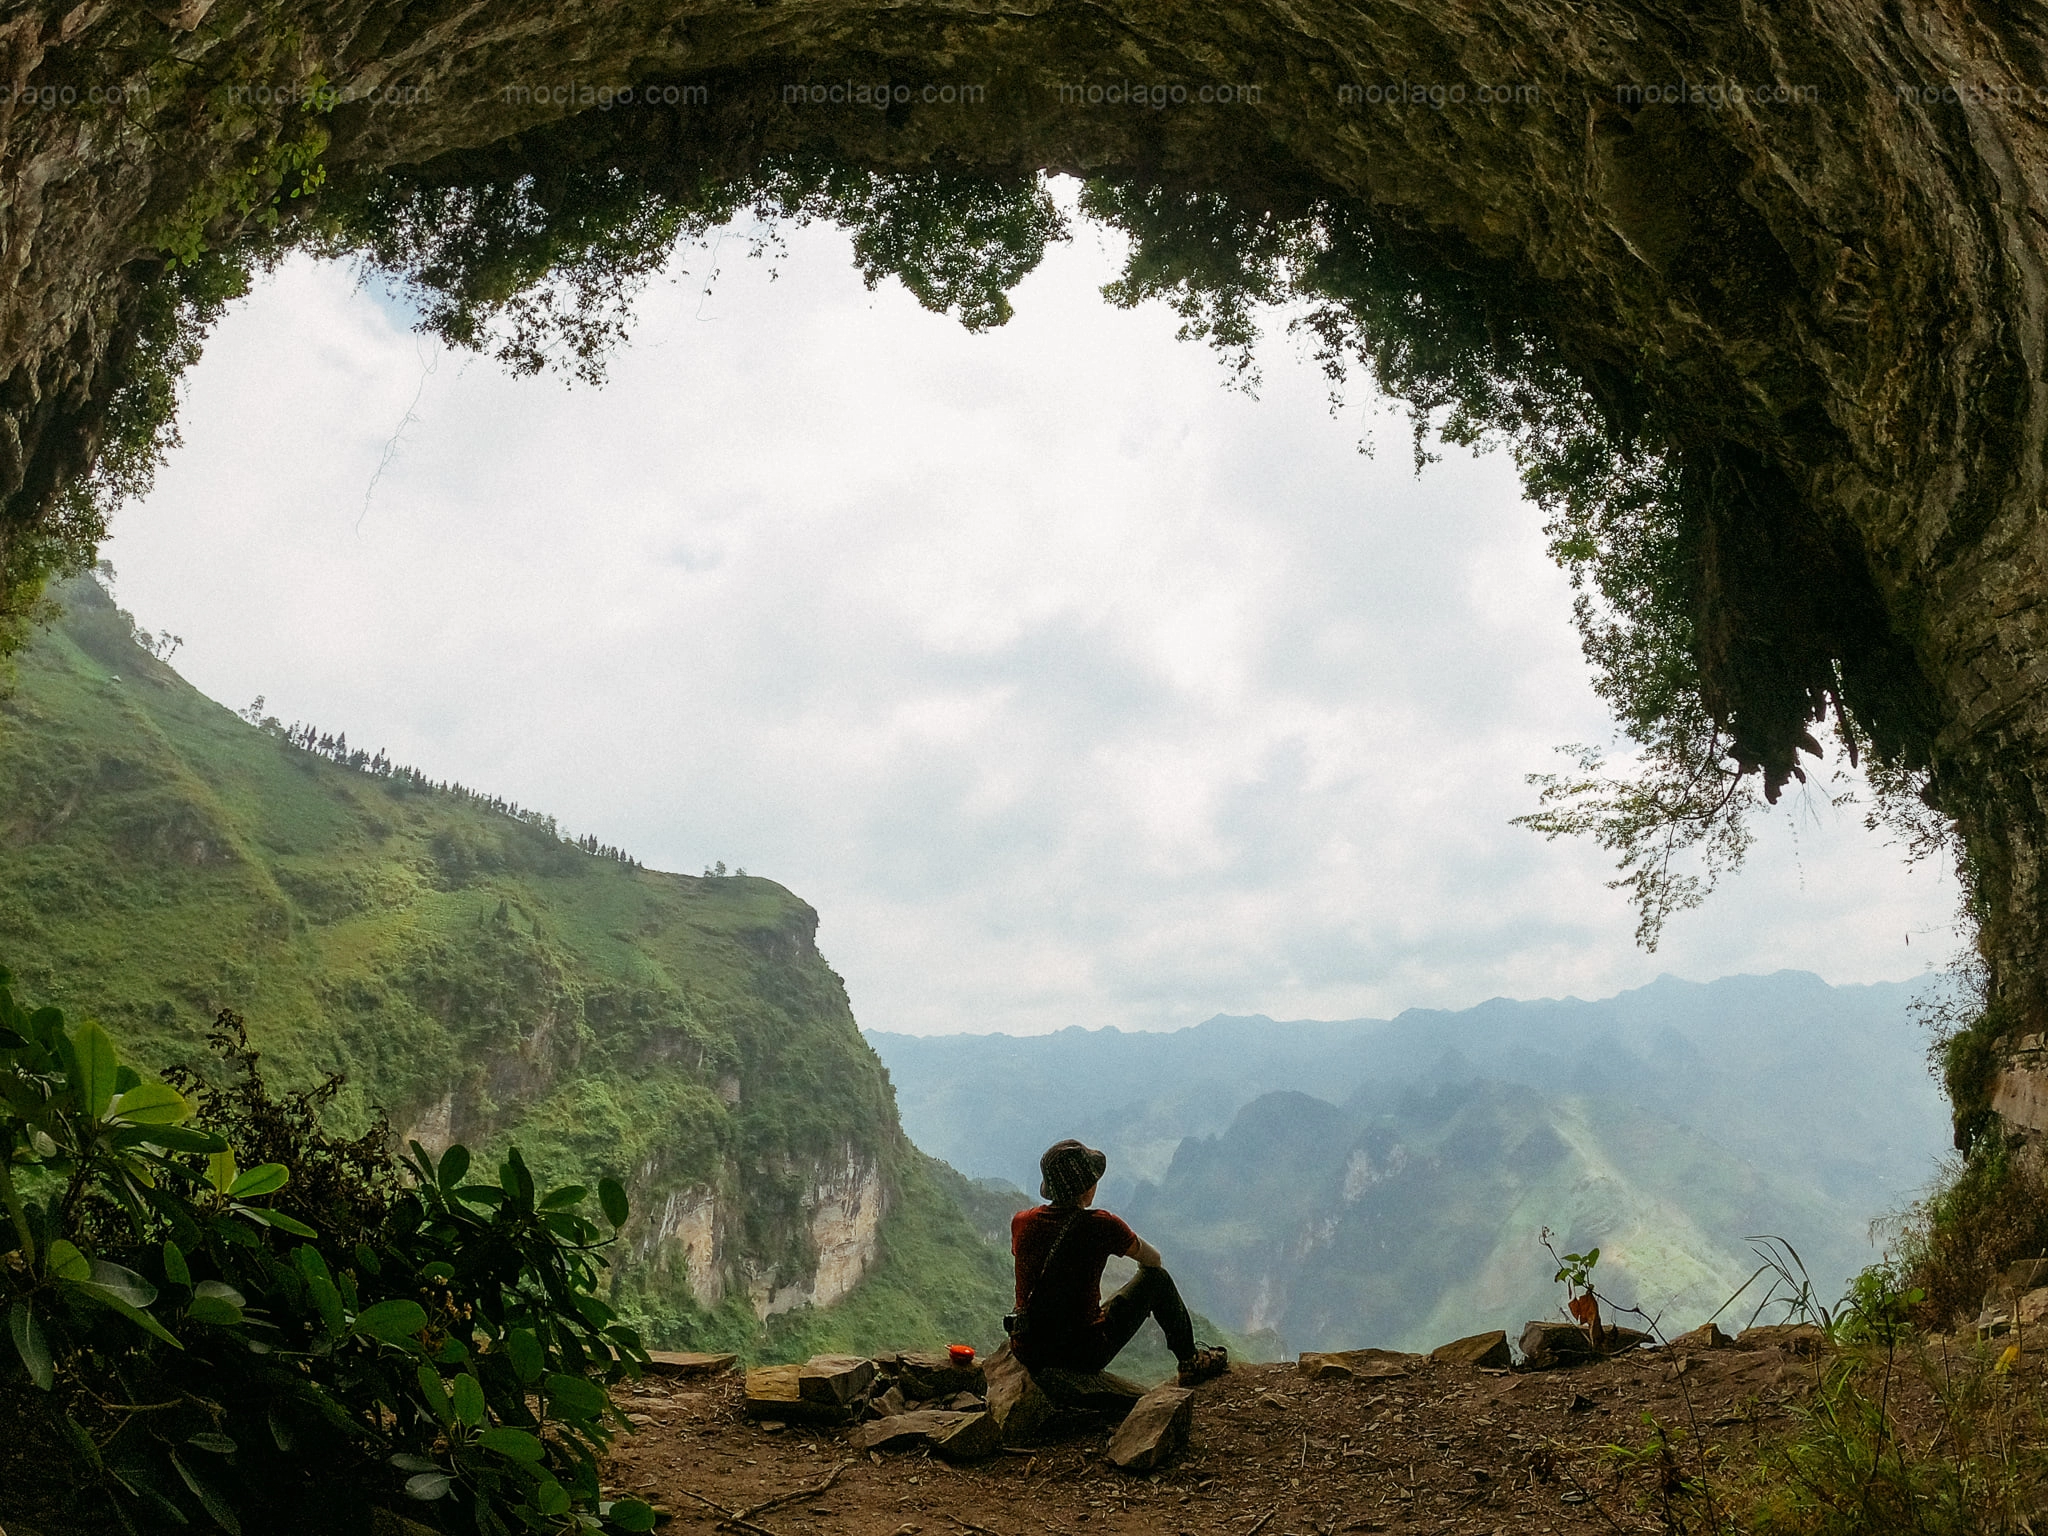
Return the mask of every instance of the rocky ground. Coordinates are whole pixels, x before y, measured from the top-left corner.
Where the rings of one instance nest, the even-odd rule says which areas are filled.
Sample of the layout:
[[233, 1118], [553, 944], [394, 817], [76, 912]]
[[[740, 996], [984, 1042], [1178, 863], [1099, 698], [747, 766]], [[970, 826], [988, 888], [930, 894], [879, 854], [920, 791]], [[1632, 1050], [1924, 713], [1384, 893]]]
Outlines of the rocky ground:
[[[635, 1425], [609, 1463], [608, 1482], [670, 1512], [669, 1530], [745, 1530], [756, 1536], [1092, 1536], [1099, 1532], [1225, 1533], [1229, 1536], [1325, 1536], [1338, 1532], [1606, 1532], [1662, 1529], [1655, 1425], [1667, 1426], [1688, 1447], [1696, 1432], [1730, 1455], [1787, 1427], [1789, 1411], [1816, 1383], [1814, 1359], [1776, 1347], [1646, 1351], [1546, 1372], [1509, 1372], [1416, 1360], [1408, 1374], [1381, 1379], [1305, 1375], [1292, 1364], [1242, 1366], [1198, 1389], [1189, 1453], [1164, 1471], [1134, 1478], [1107, 1463], [1108, 1420], [1064, 1418], [1047, 1443], [956, 1466], [919, 1452], [889, 1456], [854, 1450], [844, 1429], [768, 1424], [746, 1417], [740, 1374], [676, 1380], [651, 1378], [621, 1394]], [[1648, 1454], [1617, 1457], [1614, 1445]]]

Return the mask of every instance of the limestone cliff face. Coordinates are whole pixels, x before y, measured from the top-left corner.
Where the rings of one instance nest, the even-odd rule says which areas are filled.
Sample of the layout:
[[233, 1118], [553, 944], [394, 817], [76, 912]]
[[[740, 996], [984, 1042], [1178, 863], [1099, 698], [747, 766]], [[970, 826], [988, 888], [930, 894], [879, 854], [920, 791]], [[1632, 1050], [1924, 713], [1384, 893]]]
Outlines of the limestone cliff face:
[[[877, 168], [1116, 171], [1270, 198], [1334, 190], [1450, 261], [1517, 292], [1589, 379], [1626, 379], [1751, 486], [1745, 505], [1706, 530], [1706, 644], [1751, 678], [1833, 657], [1888, 698], [1899, 725], [1929, 743], [1940, 799], [1968, 837], [2000, 1005], [2024, 1029], [2048, 1025], [2048, 774], [2048, 553], [2041, 522], [2048, 298], [2048, 19], [2038, 8], [1921, 0], [1885, 7], [1830, 0], [1794, 7], [1490, 0], [1430, 8], [1383, 0], [1189, 6], [1170, 0], [757, 4], [728, 0], [196, 0], [46, 5], [0, 3], [0, 46], [12, 84], [0, 128], [0, 538], [22, 539], [93, 453], [102, 407], [121, 371], [138, 278], [179, 228], [229, 238], [241, 214], [220, 189], [310, 122], [295, 105], [319, 76], [341, 103], [316, 121], [337, 178], [492, 145], [510, 163], [545, 154], [544, 125], [637, 89], [649, 152], [741, 165], [765, 151], [811, 143]], [[833, 101], [834, 87], [881, 80], [904, 86], [885, 109]]]
[[[718, 1307], [729, 1295], [744, 1294], [759, 1321], [806, 1306], [829, 1306], [853, 1292], [878, 1258], [881, 1223], [888, 1209], [886, 1186], [878, 1161], [849, 1146], [842, 1156], [793, 1169], [805, 1188], [800, 1205], [803, 1258], [781, 1260], [745, 1251], [738, 1235], [738, 1205], [744, 1198], [745, 1182], [739, 1168], [724, 1167], [715, 1183], [663, 1189], [658, 1171], [642, 1181], [661, 1205], [639, 1230], [634, 1256], [661, 1274], [683, 1276], [695, 1301], [706, 1310]], [[717, 1189], [735, 1192], [722, 1201]]]

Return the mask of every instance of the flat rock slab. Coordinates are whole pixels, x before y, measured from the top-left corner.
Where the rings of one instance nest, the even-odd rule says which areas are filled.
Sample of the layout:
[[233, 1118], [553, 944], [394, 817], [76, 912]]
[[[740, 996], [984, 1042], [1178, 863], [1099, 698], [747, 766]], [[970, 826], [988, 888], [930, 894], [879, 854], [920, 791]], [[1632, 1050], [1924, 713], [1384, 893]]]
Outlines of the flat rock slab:
[[1670, 1341], [1670, 1348], [1687, 1351], [1725, 1349], [1733, 1346], [1734, 1340], [1718, 1327], [1717, 1323], [1709, 1322], [1678, 1336]]
[[1792, 1355], [1817, 1356], [1827, 1347], [1826, 1337], [1818, 1327], [1810, 1324], [1778, 1324], [1743, 1329], [1734, 1342], [1736, 1348], [1745, 1350], [1776, 1347]]
[[1493, 1330], [1452, 1341], [1438, 1347], [1429, 1354], [1429, 1360], [1434, 1363], [1478, 1367], [1490, 1369], [1504, 1369], [1512, 1366], [1512, 1355], [1505, 1330]]
[[1333, 1380], [1354, 1379], [1364, 1380], [1387, 1379], [1409, 1375], [1424, 1361], [1423, 1356], [1372, 1348], [1338, 1352], [1308, 1352], [1299, 1357], [1297, 1368], [1301, 1374], [1315, 1380]]
[[875, 1363], [865, 1358], [842, 1355], [822, 1355], [814, 1357], [799, 1368], [799, 1389], [802, 1400], [826, 1409], [844, 1409], [866, 1394], [876, 1375]]
[[[813, 1423], [842, 1423], [853, 1417], [858, 1405], [857, 1393], [851, 1400], [838, 1397], [840, 1374], [828, 1372], [821, 1376], [812, 1376], [812, 1365], [789, 1364], [751, 1368], [746, 1372], [744, 1412], [755, 1419]], [[872, 1381], [871, 1368], [867, 1380]]]
[[1193, 1390], [1165, 1384], [1145, 1394], [1128, 1413], [1112, 1437], [1106, 1454], [1112, 1464], [1131, 1473], [1147, 1473], [1169, 1464], [1186, 1450], [1191, 1430], [1194, 1394]]
[[650, 1351], [645, 1369], [647, 1374], [668, 1377], [686, 1377], [719, 1374], [734, 1367], [738, 1356], [728, 1353], [704, 1353], [661, 1351]]
[[867, 1451], [903, 1451], [929, 1447], [935, 1454], [952, 1461], [976, 1460], [995, 1454], [1002, 1446], [1001, 1432], [991, 1413], [920, 1410], [880, 1419], [855, 1429], [848, 1438], [855, 1449]]
[[1057, 1408], [1080, 1412], [1105, 1414], [1121, 1418], [1148, 1393], [1143, 1386], [1109, 1372], [1079, 1372], [1047, 1367], [1035, 1373], [1039, 1387]]
[[1578, 1325], [1558, 1322], [1532, 1321], [1525, 1326], [1519, 1344], [1526, 1366], [1534, 1370], [1550, 1369], [1623, 1353], [1647, 1343], [1650, 1337], [1640, 1330], [1612, 1327], [1603, 1328], [1602, 1346], [1596, 1350], [1588, 1330]]

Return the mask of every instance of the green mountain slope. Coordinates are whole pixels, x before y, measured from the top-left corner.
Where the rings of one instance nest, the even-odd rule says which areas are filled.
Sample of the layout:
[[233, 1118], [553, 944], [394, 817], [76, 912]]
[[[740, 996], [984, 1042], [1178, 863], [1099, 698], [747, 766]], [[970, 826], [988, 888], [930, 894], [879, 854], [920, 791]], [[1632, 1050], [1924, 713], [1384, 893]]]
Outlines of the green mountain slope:
[[1274, 1093], [1248, 1104], [1223, 1135], [1185, 1140], [1161, 1184], [1141, 1184], [1128, 1209], [1134, 1223], [1177, 1255], [1190, 1299], [1234, 1327], [1275, 1327], [1293, 1349], [1369, 1345], [1422, 1350], [1469, 1333], [1557, 1315], [1563, 1297], [1538, 1237], [1547, 1226], [1559, 1252], [1600, 1248], [1599, 1288], [1621, 1305], [1639, 1305], [1673, 1334], [1705, 1320], [1755, 1269], [1746, 1236], [1784, 1233], [1803, 1249], [1817, 1280], [1849, 1262], [1833, 1241], [1842, 1222], [1827, 1197], [1794, 1171], [1761, 1172], [1714, 1141], [1626, 1103], [1578, 1096], [1553, 1098], [1526, 1087], [1481, 1082], [1403, 1093], [1391, 1103], [1358, 1100], [1341, 1108], [1297, 1092]]
[[362, 1123], [380, 1106], [405, 1135], [493, 1150], [515, 1141], [554, 1175], [620, 1177], [636, 1203], [616, 1281], [662, 1342], [721, 1344], [754, 1354], [962, 1339], [987, 1344], [1006, 1305], [1006, 1260], [977, 1235], [934, 1166], [903, 1137], [886, 1072], [858, 1034], [842, 984], [815, 949], [816, 913], [767, 879], [659, 874], [567, 843], [547, 819], [303, 749], [204, 698], [138, 643], [132, 623], [92, 580], [59, 591], [66, 614], [25, 653], [0, 707], [0, 953], [27, 995], [98, 1015], [144, 1061], [192, 1060], [217, 1009], [237, 1009], [280, 1078], [301, 1083], [335, 1070], [350, 1079], [342, 1112]]

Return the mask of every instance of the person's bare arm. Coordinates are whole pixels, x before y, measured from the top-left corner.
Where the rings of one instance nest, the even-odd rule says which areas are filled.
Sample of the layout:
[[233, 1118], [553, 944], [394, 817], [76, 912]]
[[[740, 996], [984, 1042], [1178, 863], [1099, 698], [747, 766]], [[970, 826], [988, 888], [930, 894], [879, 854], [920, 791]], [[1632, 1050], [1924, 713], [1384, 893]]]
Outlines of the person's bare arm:
[[1136, 1261], [1141, 1267], [1154, 1268], [1162, 1267], [1163, 1262], [1159, 1251], [1143, 1239], [1134, 1234], [1132, 1245], [1125, 1255]]

